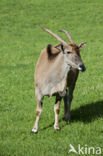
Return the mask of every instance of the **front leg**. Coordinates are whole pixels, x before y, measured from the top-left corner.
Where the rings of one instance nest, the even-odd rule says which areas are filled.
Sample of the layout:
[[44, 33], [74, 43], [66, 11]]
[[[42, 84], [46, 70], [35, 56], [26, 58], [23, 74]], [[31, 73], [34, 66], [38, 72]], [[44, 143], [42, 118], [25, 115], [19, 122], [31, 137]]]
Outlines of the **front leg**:
[[60, 107], [60, 103], [62, 98], [60, 97], [56, 97], [56, 100], [54, 108], [55, 115], [55, 119], [54, 128], [55, 130], [59, 130], [60, 129], [59, 124], [59, 117]]
[[63, 99], [64, 99], [64, 119], [67, 121], [71, 120], [70, 119], [70, 112], [71, 104], [73, 97], [73, 93], [74, 87], [70, 86], [69, 89], [69, 93], [67, 90], [67, 92]]

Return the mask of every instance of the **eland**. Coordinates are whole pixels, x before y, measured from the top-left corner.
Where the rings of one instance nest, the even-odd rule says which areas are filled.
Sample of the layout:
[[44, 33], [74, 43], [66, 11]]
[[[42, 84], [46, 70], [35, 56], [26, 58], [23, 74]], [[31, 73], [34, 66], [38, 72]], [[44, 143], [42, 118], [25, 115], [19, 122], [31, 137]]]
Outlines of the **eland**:
[[[37, 103], [36, 114], [36, 120], [34, 126], [32, 130], [33, 134], [38, 132], [38, 126], [40, 115], [42, 111], [43, 101], [43, 97], [46, 96], [50, 97], [55, 96], [56, 98], [54, 108], [55, 118], [54, 127], [55, 131], [60, 129], [59, 124], [59, 119], [60, 105], [62, 98], [64, 101], [64, 116], [65, 120], [69, 121], [70, 119], [70, 108], [73, 97], [73, 93], [78, 76], [79, 72], [79, 71], [83, 72], [86, 70], [85, 65], [84, 65], [80, 55], [80, 48], [81, 48], [87, 44], [85, 42], [81, 43], [78, 45], [76, 45], [69, 33], [65, 30], [61, 30], [61, 32], [64, 32], [70, 41], [70, 44], [65, 41], [60, 37], [48, 29], [43, 26], [40, 26], [42, 29], [50, 34], [55, 38], [60, 41], [60, 44], [53, 46], [49, 43], [47, 46], [41, 53], [37, 63], [34, 76], [35, 86], [35, 95]], [[49, 103], [48, 106], [47, 111], [49, 108]]]

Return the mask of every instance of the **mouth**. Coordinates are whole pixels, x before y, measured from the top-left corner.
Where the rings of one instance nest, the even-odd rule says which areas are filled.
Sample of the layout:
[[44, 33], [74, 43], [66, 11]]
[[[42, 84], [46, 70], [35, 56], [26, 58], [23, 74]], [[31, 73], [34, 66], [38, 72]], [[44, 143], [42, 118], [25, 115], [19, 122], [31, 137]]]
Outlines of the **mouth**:
[[83, 67], [79, 67], [78, 70], [81, 72], [85, 72], [86, 70], [85, 66], [81, 66]]
[[81, 72], [83, 72], [82, 68], [79, 67], [78, 70]]
[[77, 69], [81, 72], [85, 72], [86, 70], [85, 66], [84, 65], [80, 65], [78, 68], [77, 66], [68, 64], [70, 67], [70, 69], [73, 68]]

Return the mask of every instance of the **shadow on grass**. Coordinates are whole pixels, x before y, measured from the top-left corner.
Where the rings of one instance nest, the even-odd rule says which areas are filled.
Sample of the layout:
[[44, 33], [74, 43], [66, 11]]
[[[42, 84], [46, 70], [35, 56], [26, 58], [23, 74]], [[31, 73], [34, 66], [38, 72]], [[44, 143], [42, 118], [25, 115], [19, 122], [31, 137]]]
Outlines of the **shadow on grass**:
[[97, 101], [97, 102], [84, 105], [85, 106], [82, 106], [79, 108], [71, 111], [71, 122], [80, 121], [86, 123], [87, 123], [91, 122], [100, 117], [103, 117], [103, 101]]
[[[103, 117], [103, 101], [97, 101], [97, 102], [84, 105], [85, 106], [82, 106], [79, 108], [71, 111], [71, 118], [70, 123], [78, 121], [80, 121], [84, 123], [88, 123], [91, 122], [100, 117]], [[51, 124], [43, 128], [42, 130], [49, 129], [47, 128], [53, 127], [54, 123], [51, 123]], [[62, 118], [58, 121], [61, 122], [63, 119]], [[65, 126], [60, 127], [62, 128]], [[66, 126], [68, 123], [65, 125]]]

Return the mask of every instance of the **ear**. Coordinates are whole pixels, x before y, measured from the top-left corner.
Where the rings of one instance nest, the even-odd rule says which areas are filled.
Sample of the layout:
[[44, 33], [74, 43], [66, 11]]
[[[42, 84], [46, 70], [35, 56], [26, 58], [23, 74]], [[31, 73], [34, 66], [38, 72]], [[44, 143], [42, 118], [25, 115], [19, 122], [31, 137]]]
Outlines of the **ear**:
[[64, 50], [65, 49], [63, 44], [61, 44], [61, 48], [63, 55], [65, 53]]
[[83, 48], [86, 44], [86, 42], [83, 42], [79, 44], [78, 48]]

